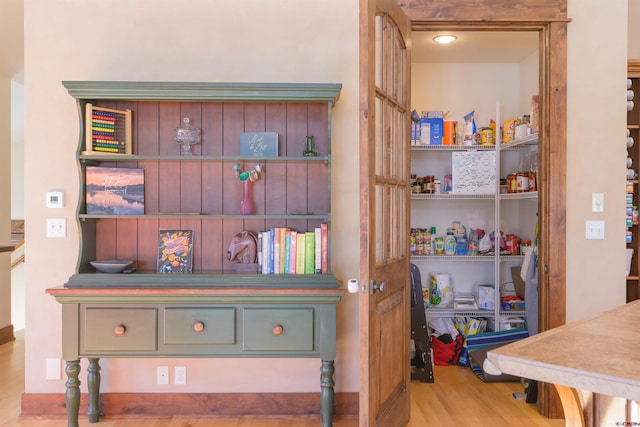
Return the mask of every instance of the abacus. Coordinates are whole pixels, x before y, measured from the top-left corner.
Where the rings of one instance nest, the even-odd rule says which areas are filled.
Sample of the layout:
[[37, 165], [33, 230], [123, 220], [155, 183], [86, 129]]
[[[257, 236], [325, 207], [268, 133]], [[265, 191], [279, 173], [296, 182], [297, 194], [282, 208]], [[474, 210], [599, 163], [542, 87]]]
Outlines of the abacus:
[[94, 106], [90, 103], [86, 103], [86, 154], [132, 154], [131, 145], [131, 110], [118, 110]]

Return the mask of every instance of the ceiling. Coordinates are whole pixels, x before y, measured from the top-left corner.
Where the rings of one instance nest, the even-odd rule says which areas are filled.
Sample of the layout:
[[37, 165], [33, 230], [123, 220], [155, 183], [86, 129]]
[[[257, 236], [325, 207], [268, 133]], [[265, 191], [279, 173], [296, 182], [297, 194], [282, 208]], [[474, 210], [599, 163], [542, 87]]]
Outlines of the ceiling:
[[[440, 62], [453, 63], [516, 63], [520, 62], [532, 54], [538, 51], [539, 41], [539, 33], [534, 31], [415, 31], [411, 33], [412, 42], [411, 58], [412, 62], [436, 63]], [[441, 34], [448, 34], [458, 36], [457, 40], [447, 45], [439, 44], [433, 41], [433, 37]]]

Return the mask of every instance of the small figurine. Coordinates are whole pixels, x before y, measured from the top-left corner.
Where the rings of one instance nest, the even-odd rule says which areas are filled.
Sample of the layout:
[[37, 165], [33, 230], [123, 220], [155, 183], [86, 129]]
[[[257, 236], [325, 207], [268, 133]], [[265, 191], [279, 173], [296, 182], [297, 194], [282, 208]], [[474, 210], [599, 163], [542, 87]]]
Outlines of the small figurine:
[[314, 136], [307, 136], [306, 139], [307, 139], [306, 143], [305, 148], [303, 151], [303, 156], [308, 157], [313, 157], [318, 156], [318, 154], [316, 150], [315, 144], [313, 141]]

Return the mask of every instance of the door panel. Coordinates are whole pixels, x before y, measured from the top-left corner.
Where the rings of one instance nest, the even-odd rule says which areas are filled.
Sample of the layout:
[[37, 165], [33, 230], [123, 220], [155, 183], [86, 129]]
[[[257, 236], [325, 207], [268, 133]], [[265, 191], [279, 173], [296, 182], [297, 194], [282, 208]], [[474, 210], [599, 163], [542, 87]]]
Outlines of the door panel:
[[360, 403], [360, 426], [405, 426], [409, 419], [409, 357], [410, 321], [408, 238], [408, 206], [409, 95], [409, 21], [394, 0], [361, 0], [361, 58], [360, 181], [361, 185], [360, 198], [361, 227], [360, 234], [360, 278], [363, 284], [360, 296], [360, 335], [362, 359], [361, 370]]

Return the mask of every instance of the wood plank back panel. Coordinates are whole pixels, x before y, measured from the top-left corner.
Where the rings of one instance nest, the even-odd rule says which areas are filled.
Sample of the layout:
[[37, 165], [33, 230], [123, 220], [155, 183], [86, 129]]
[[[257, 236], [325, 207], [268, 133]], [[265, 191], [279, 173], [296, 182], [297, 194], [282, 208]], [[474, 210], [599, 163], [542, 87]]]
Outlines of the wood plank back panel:
[[[307, 135], [313, 135], [319, 156], [326, 156], [329, 150], [328, 105], [320, 103], [268, 103], [168, 102], [146, 101], [117, 103], [100, 101], [97, 106], [133, 110], [133, 153], [140, 155], [179, 156], [181, 145], [175, 142], [174, 129], [181, 124], [184, 117], [190, 118], [193, 126], [201, 127], [201, 143], [190, 147], [195, 158], [182, 160], [166, 159], [141, 159], [136, 162], [112, 160], [100, 162], [99, 167], [143, 168], [145, 177], [145, 214], [178, 213], [187, 214], [181, 218], [133, 218], [101, 219], [96, 221], [97, 246], [95, 259], [137, 259], [138, 270], [156, 270], [158, 235], [160, 229], [194, 229], [194, 270], [234, 269], [235, 265], [226, 259], [227, 248], [234, 235], [243, 230], [257, 232], [274, 227], [288, 227], [299, 232], [310, 231], [319, 226], [322, 220], [242, 218], [203, 218], [196, 214], [240, 214], [240, 202], [243, 196], [243, 185], [233, 171], [234, 160], [203, 160], [197, 156], [239, 156], [239, 141], [241, 132], [276, 132], [279, 136], [279, 153], [281, 157], [302, 157]], [[258, 180], [250, 184], [255, 215], [281, 215], [296, 213], [326, 214], [329, 210], [328, 166], [322, 162], [261, 162], [257, 160], [240, 162], [242, 170], [253, 170], [258, 163], [264, 171]]]

